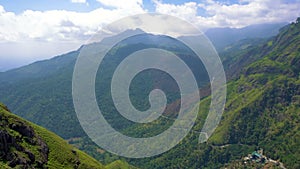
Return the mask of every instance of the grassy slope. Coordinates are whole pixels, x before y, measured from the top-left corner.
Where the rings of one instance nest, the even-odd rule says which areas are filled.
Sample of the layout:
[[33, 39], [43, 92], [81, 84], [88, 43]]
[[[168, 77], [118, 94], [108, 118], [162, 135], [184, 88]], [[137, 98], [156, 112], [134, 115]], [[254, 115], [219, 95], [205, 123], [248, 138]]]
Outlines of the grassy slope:
[[[42, 139], [46, 141], [50, 149], [48, 167], [51, 168], [74, 168], [74, 162], [75, 164], [78, 159], [80, 162], [79, 168], [104, 168], [104, 166], [102, 165], [97, 161], [83, 152], [74, 148], [74, 147], [70, 145], [64, 140], [58, 136], [51, 132], [50, 132], [40, 126], [34, 125], [33, 126], [38, 135], [42, 137]], [[73, 152], [75, 151], [76, 153]]]
[[[50, 168], [74, 168], [75, 164], [79, 162], [78, 168], [104, 168], [104, 166], [94, 159], [83, 152], [77, 149], [70, 145], [64, 140], [58, 136], [51, 132], [41, 127], [24, 120], [10, 113], [9, 111], [5, 109], [4, 105], [0, 104], [0, 110], [1, 116], [8, 118], [9, 124], [20, 123], [20, 122], [32, 127], [36, 135], [40, 137], [47, 145], [49, 147], [48, 162], [46, 166]], [[32, 152], [38, 157], [39, 154], [34, 146], [26, 146], [27, 143], [23, 142], [22, 145], [23, 145]], [[0, 165], [8, 167], [2, 160]]]
[[126, 162], [125, 161], [117, 160], [107, 165], [106, 166], [107, 169], [137, 169], [137, 168], [130, 165]]
[[228, 98], [225, 112], [221, 123], [214, 134], [208, 142], [214, 145], [239, 144], [254, 146], [263, 148], [268, 156], [274, 159], [278, 159], [284, 163], [288, 168], [300, 168], [300, 143], [296, 140], [300, 140], [300, 132], [299, 128], [300, 96], [299, 64], [300, 64], [300, 23], [293, 24], [283, 29], [279, 35], [272, 40], [272, 46], [270, 52], [262, 59], [253, 63], [245, 68], [243, 73], [237, 80], [233, 81], [228, 84]]
[[[77, 149], [73, 146], [68, 144], [66, 141], [55, 134], [40, 126], [36, 125], [21, 118], [9, 112], [9, 110], [4, 105], [0, 103], [0, 116], [3, 120], [3, 118], [8, 119], [9, 124], [16, 124], [21, 123], [26, 125], [32, 127], [36, 135], [36, 137], [40, 137], [47, 145], [49, 149], [48, 160], [46, 166], [49, 168], [56, 168], [54, 169], [62, 168], [66, 169], [70, 168], [93, 169], [91, 168], [98, 169], [106, 168], [109, 169], [136, 169], [136, 168], [123, 161], [118, 160], [111, 163], [106, 166], [103, 165], [96, 160], [85, 153]], [[23, 140], [24, 141], [20, 144], [32, 152], [38, 159], [40, 154], [38, 150], [39, 147], [30, 144]], [[0, 168], [10, 168], [7, 163], [7, 162], [0, 159]], [[15, 136], [20, 134], [8, 128], [0, 127], [1, 130], [7, 130]], [[12, 151], [17, 151], [13, 149]]]

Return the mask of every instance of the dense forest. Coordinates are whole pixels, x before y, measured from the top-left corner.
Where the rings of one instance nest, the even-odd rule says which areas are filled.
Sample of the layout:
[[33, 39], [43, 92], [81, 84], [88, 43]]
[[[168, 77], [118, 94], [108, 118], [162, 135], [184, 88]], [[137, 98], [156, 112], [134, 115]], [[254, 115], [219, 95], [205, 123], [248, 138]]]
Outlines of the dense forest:
[[[4, 103], [18, 115], [46, 128], [62, 137], [81, 150], [92, 156], [104, 164], [108, 164], [113, 167], [119, 163], [130, 166], [123, 161], [139, 168], [218, 168], [226, 167], [237, 168], [245, 168], [273, 166], [269, 163], [244, 163], [242, 159], [254, 151], [263, 149], [266, 156], [280, 162], [287, 168], [300, 168], [300, 132], [299, 128], [300, 92], [300, 17], [297, 21], [283, 27], [276, 36], [269, 38], [262, 38], [244, 39], [229, 45], [219, 51], [222, 59], [228, 80], [227, 87], [227, 99], [225, 109], [220, 124], [207, 142], [199, 144], [198, 140], [201, 129], [208, 112], [210, 101], [209, 89], [207, 76], [202, 64], [194, 61], [193, 53], [184, 48], [169, 48], [178, 45], [164, 37], [154, 37], [154, 35], [145, 35], [151, 39], [157, 39], [151, 42], [157, 44], [159, 48], [173, 50], [194, 69], [201, 67], [201, 73], [195, 75], [203, 78], [198, 80], [199, 86], [207, 90], [205, 95], [199, 103], [200, 107], [196, 123], [189, 134], [173, 149], [155, 157], [140, 159], [129, 159], [117, 156], [107, 152], [94, 144], [83, 132], [76, 117], [72, 101], [72, 74], [75, 62], [80, 50], [45, 61], [39, 62], [16, 70], [0, 73], [0, 101]], [[112, 50], [110, 54], [112, 58], [107, 64], [107, 68], [99, 71], [108, 76], [97, 76], [97, 86], [103, 86], [107, 88], [96, 88], [99, 100], [103, 97], [105, 115], [111, 125], [123, 133], [136, 137], [146, 137], [154, 135], [163, 131], [172, 124], [172, 117], [176, 117], [176, 102], [180, 101], [175, 85], [169, 88], [165, 87], [168, 93], [168, 113], [170, 119], [159, 118], [154, 124], [134, 124], [123, 119], [117, 113], [110, 100], [110, 96], [107, 90], [108, 83], [111, 71], [122, 59], [122, 54], [154, 46], [137, 41], [140, 37], [133, 42], [128, 42]], [[136, 79], [132, 85], [145, 84], [141, 87], [134, 87], [132, 102], [142, 109], [149, 107], [147, 95], [154, 86], [160, 85], [164, 89], [164, 82], [154, 83], [164, 74], [160, 72], [149, 72], [144, 78]], [[81, 154], [87, 159], [87, 155], [76, 149]], [[7, 125], [1, 125], [1, 129], [6, 129]], [[91, 163], [86, 164], [102, 165], [95, 162]], [[37, 129], [46, 130], [33, 125]], [[40, 137], [46, 137], [41, 132]], [[76, 153], [71, 156], [76, 158]], [[73, 152], [69, 149], [65, 151]], [[40, 71], [45, 69], [49, 71]], [[164, 79], [168, 79], [167, 75]], [[29, 144], [25, 142], [21, 144]]]

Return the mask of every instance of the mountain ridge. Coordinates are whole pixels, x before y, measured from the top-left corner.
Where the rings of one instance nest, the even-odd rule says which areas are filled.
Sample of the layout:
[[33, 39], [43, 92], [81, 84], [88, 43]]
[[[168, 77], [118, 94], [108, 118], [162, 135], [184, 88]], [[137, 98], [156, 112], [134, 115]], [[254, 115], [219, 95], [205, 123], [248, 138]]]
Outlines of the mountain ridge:
[[[209, 29], [204, 33], [214, 45], [218, 50], [222, 50], [225, 47], [240, 40], [251, 38], [267, 38], [275, 35], [278, 33], [279, 29], [288, 24], [287, 22], [281, 22], [283, 23], [269, 24], [271, 23], [252, 25], [241, 28], [231, 28], [227, 27], [223, 28], [213, 28]], [[27, 66], [42, 62], [51, 60], [61, 56], [68, 55], [71, 53], [81, 51], [79, 50], [83, 47], [81, 46], [76, 50], [52, 57], [52, 58], [44, 60], [34, 62], [28, 65], [20, 66], [22, 67], [15, 68], [2, 72], [0, 72], [0, 74], [5, 73], [9, 71], [13, 71]], [[135, 29], [137, 30], [128, 30], [115, 37], [104, 38], [101, 42], [105, 44], [106, 43], [108, 43], [105, 41], [115, 41], [113, 40], [124, 36], [121, 34], [127, 34], [129, 35], [139, 33], [145, 33], [144, 31], [140, 29]], [[247, 30], [250, 30], [256, 33], [248, 33], [248, 35], [244, 36], [239, 36], [240, 32], [244, 32], [241, 34], [246, 34]], [[220, 42], [217, 42], [218, 36], [222, 39], [224, 39], [223, 43], [220, 46]], [[227, 31], [231, 32], [229, 38], [227, 34], [224, 38], [224, 31], [226, 32]], [[236, 36], [239, 38], [236, 38], [232, 39], [232, 35]], [[225, 44], [224, 42], [225, 40], [226, 42]]]
[[279, 29], [283, 27], [289, 23], [283, 22], [281, 23], [276, 23], [262, 24], [252, 25], [241, 28], [214, 28], [210, 29], [205, 32], [206, 36], [211, 40], [217, 50], [223, 49], [225, 47], [240, 40], [252, 38], [268, 38], [274, 36], [275, 36], [279, 33]]

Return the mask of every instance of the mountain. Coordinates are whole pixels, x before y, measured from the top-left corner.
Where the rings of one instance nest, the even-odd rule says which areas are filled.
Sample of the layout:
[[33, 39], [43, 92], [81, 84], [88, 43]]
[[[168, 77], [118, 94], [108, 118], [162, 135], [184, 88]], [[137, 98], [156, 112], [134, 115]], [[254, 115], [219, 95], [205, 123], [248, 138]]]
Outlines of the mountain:
[[42, 78], [49, 76], [50, 76], [58, 71], [67, 67], [68, 67], [75, 62], [77, 57], [79, 53], [79, 50], [65, 54], [65, 55], [58, 56], [48, 60], [39, 61], [26, 66], [20, 67], [22, 68], [13, 69], [5, 72], [1, 72], [0, 75], [1, 77], [0, 82], [3, 83], [8, 84], [12, 84], [20, 81], [23, 80], [33, 79]]
[[[274, 36], [278, 33], [280, 28], [288, 23], [277, 23], [275, 24], [265, 24], [253, 25], [241, 28], [213, 28], [206, 31], [205, 34], [217, 49], [219, 53], [221, 53], [232, 45], [237, 44], [235, 43], [243, 44], [242, 42], [246, 40], [257, 39], [261, 40], [267, 38]], [[75, 62], [80, 51], [82, 47], [75, 51], [55, 57], [51, 59], [36, 62], [29, 65], [18, 68], [4, 72], [0, 72], [0, 82], [3, 83], [13, 82], [24, 79], [31, 79], [49, 76], [50, 75], [66, 67], [68, 67]], [[105, 38], [100, 42], [103, 44], [109, 44], [114, 42], [118, 39], [123, 37], [132, 35], [146, 33], [139, 29], [134, 30], [128, 30], [117, 35], [111, 37]], [[171, 41], [166, 41], [163, 43], [168, 43]]]
[[85, 153], [70, 145], [64, 140], [55, 134], [49, 131], [44, 128], [27, 121], [11, 113], [7, 107], [0, 102], [0, 168], [55, 168], [53, 169], [62, 168], [79, 168], [86, 169], [86, 168], [93, 169], [137, 169], [124, 161], [118, 160], [111, 163], [106, 166], [103, 165], [99, 162]]
[[[203, 98], [200, 103], [200, 110], [196, 124], [190, 133], [182, 142], [166, 153], [154, 157], [143, 159], [121, 159], [141, 168], [220, 168], [228, 166], [240, 165], [235, 168], [252, 168], [243, 163], [242, 158], [261, 147], [270, 159], [280, 160], [286, 168], [299, 168], [299, 126], [299, 66], [300, 26], [298, 22], [283, 27], [275, 37], [242, 39], [236, 41], [232, 44], [225, 45], [220, 55], [225, 67], [227, 76], [229, 80], [227, 88], [227, 104], [220, 125], [212, 136], [206, 143], [198, 144], [199, 133], [207, 115], [210, 96]], [[76, 54], [69, 53], [60, 58], [75, 59], [67, 64], [70, 66], [61, 66], [58, 70], [45, 74], [34, 71], [31, 75], [27, 73], [8, 83], [0, 83], [0, 100], [7, 104], [19, 115], [41, 125], [67, 139], [73, 144], [107, 164], [121, 158], [104, 151], [95, 145], [86, 137], [78, 123], [73, 107], [71, 91], [71, 80]], [[121, 120], [112, 113], [108, 113], [109, 122], [122, 132], [135, 137], [151, 136], [160, 132], [173, 123], [169, 121], [160, 121], [155, 125], [140, 124], [136, 126]], [[111, 73], [111, 68], [120, 62], [122, 54], [149, 47], [151, 44], [140, 43], [136, 44], [125, 43], [129, 49], [121, 47], [114, 51], [113, 56], [104, 72]], [[153, 84], [145, 82], [141, 79], [136, 81], [137, 84], [145, 84], [146, 89], [142, 88], [136, 90], [138, 94], [133, 101], [143, 106], [147, 107], [145, 100], [147, 93]], [[173, 49], [184, 57], [194, 58], [189, 53], [182, 49]], [[159, 40], [165, 37], [147, 36], [160, 46]], [[106, 84], [107, 77], [98, 77], [97, 84]], [[106, 90], [96, 87], [96, 94], [105, 94]], [[0, 74], [0, 79], [6, 78], [9, 82], [11, 77], [5, 73]], [[146, 82], [148, 82], [160, 76], [146, 76]], [[109, 101], [103, 109], [113, 110]], [[176, 95], [170, 97], [175, 102], [179, 101]], [[265, 164], [258, 163], [256, 168], [263, 168]], [[171, 106], [171, 111], [176, 110], [176, 106]], [[45, 66], [35, 63], [41, 69]], [[170, 42], [167, 38], [160, 42]], [[44, 62], [51, 63], [52, 59]], [[168, 47], [163, 43], [163, 47]], [[195, 68], [200, 66], [194, 65]]]
[[[65, 139], [86, 136], [78, 122], [73, 105], [72, 94], [72, 79], [74, 64], [81, 49], [46, 61], [37, 62], [27, 66], [9, 71], [0, 74], [0, 100], [6, 104], [18, 115], [26, 119], [44, 127], [54, 132]], [[121, 43], [112, 50], [108, 55], [109, 59], [104, 59], [104, 68], [98, 70], [96, 82], [96, 92], [98, 97], [105, 107], [102, 107], [106, 113], [108, 120], [113, 121], [114, 127], [121, 128], [132, 124], [129, 122], [119, 122], [124, 118], [116, 113], [110, 96], [107, 92], [110, 87], [110, 82], [114, 69], [123, 60], [126, 55], [141, 49], [145, 49], [153, 47], [157, 47], [163, 49], [167, 49], [176, 52], [191, 68], [200, 86], [205, 86], [208, 82], [208, 77], [203, 65], [191, 51], [185, 46], [179, 44], [182, 43], [166, 36], [153, 35], [149, 34], [142, 34], [126, 40]], [[153, 86], [158, 87], [162, 87], [171, 93], [167, 95], [171, 102], [180, 96], [175, 93], [179, 90], [176, 85], [170, 86], [166, 86], [164, 81], [171, 80], [168, 76], [158, 71], [148, 72], [147, 77], [139, 78], [134, 82], [133, 89], [141, 83], [146, 84], [141, 88], [136, 87], [133, 93], [133, 100], [136, 105], [143, 105], [139, 107], [143, 109], [150, 105], [145, 96], [152, 90]], [[109, 42], [114, 41], [114, 37], [105, 39], [104, 38], [103, 42], [91, 44], [91, 46], [96, 48]], [[125, 36], [123, 34], [127, 34], [131, 35], [134, 31], [140, 32], [140, 30], [135, 30], [131, 31], [127, 31], [118, 36]], [[102, 85], [102, 88], [97, 87]]]
[[41, 127], [31, 123], [14, 115], [2, 104], [0, 104], [0, 164], [0, 168], [93, 168], [97, 169], [104, 168], [104, 166], [94, 159], [86, 154], [70, 145], [64, 140], [53, 133]]
[[246, 27], [240, 28], [215, 28], [209, 29], [205, 32], [206, 36], [210, 39], [216, 48], [217, 50], [221, 50], [225, 47], [229, 45], [244, 39], [263, 38], [268, 38], [274, 36], [278, 34], [280, 28], [287, 24], [288, 23], [279, 23], [273, 24], [269, 23], [271, 24], [265, 24], [251, 25]]
[[[299, 78], [300, 74], [300, 22], [283, 27], [278, 35], [255, 49], [264, 55], [253, 55], [253, 62], [244, 66], [238, 76], [230, 81], [227, 85], [228, 92], [226, 105], [221, 122], [212, 136], [206, 143], [198, 144], [198, 138], [205, 118], [209, 109], [210, 97], [203, 98], [200, 103], [200, 110], [196, 124], [189, 135], [178, 145], [173, 149], [157, 157], [141, 160], [131, 160], [131, 163], [144, 168], [262, 168], [270, 166], [273, 168], [300, 168], [300, 144], [299, 116], [300, 108], [300, 82]], [[245, 157], [258, 149], [263, 149], [263, 153], [267, 158], [266, 162], [244, 161]], [[239, 60], [246, 60], [249, 56], [250, 49], [238, 56]]]
[[299, 98], [300, 94], [300, 83], [299, 78], [300, 66], [300, 23], [296, 23], [283, 28], [277, 36], [266, 43], [265, 47], [268, 52], [264, 57], [244, 68], [242, 73], [237, 80], [228, 83], [228, 97], [226, 109], [221, 123], [216, 131], [210, 141], [214, 145], [234, 144], [251, 145], [263, 148], [266, 154], [273, 159], [278, 159], [285, 164], [287, 168], [300, 168], [299, 160], [300, 146], [298, 141], [300, 138], [299, 123], [300, 102]]

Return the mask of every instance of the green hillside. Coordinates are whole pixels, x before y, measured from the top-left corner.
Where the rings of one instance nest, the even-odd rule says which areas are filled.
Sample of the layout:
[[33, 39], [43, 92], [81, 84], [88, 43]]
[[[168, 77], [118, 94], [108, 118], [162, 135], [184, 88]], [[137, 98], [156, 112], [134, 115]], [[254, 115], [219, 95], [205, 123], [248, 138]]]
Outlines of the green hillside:
[[[86, 136], [79, 123], [74, 109], [72, 97], [72, 80], [73, 70], [78, 52], [76, 51], [45, 61], [39, 62], [14, 70], [9, 71], [4, 73], [0, 73], [0, 100], [4, 103], [16, 114], [30, 121], [42, 126], [66, 139]], [[104, 65], [98, 72], [96, 82], [96, 91], [98, 100], [101, 104], [99, 106], [113, 126], [117, 128], [123, 128], [131, 125], [131, 123], [118, 113], [115, 108], [110, 93], [110, 81], [115, 69], [118, 65], [127, 55], [139, 50], [155, 47], [172, 51], [179, 55], [191, 68], [200, 86], [208, 84], [208, 76], [202, 63], [197, 58], [194, 53], [180, 42], [168, 37], [149, 34], [143, 34], [123, 42], [118, 46], [114, 47], [107, 55], [102, 64]], [[150, 106], [147, 97], [153, 86], [162, 88], [169, 92], [167, 95], [168, 102], [172, 102], [174, 99], [179, 98], [177, 85], [169, 86], [163, 82], [170, 79], [166, 74], [159, 71], [150, 71], [141, 75], [142, 78], [137, 78], [133, 84], [132, 99], [135, 105], [140, 108], [145, 110]], [[105, 41], [101, 43], [96, 43], [96, 47], [100, 47]]]
[[[211, 138], [205, 144], [198, 144], [198, 137], [208, 111], [210, 101], [210, 97], [203, 99], [200, 103], [201, 110], [200, 110], [196, 124], [190, 133], [179, 145], [167, 152], [158, 156], [146, 159], [127, 159], [131, 164], [144, 168], [236, 168], [261, 168], [265, 167], [276, 168], [281, 168], [276, 164], [271, 162], [263, 163], [252, 163], [245, 164], [242, 159], [254, 151], [260, 149], [264, 149], [264, 155], [270, 159], [281, 162], [284, 167], [289, 168], [300, 168], [300, 144], [299, 116], [300, 108], [300, 82], [299, 78], [300, 52], [300, 23], [289, 25], [281, 29], [280, 33], [275, 37], [268, 40], [263, 40], [259, 43], [243, 50], [239, 49], [237, 53], [231, 50], [231, 54], [238, 54], [230, 57], [237, 60], [228, 62], [228, 68], [232, 67], [236, 68], [231, 80], [227, 85], [228, 90], [226, 107], [220, 124]], [[124, 133], [138, 137], [147, 137], [164, 130], [165, 125], [157, 125], [154, 127], [147, 124], [127, 128], [123, 130]], [[109, 156], [107, 152], [103, 155], [95, 154], [99, 159]], [[86, 140], [83, 147], [94, 146]], [[162, 123], [169, 124], [163, 120]], [[117, 157], [113, 156], [110, 158], [114, 159]], [[91, 148], [86, 150], [91, 152]]]
[[43, 128], [26, 121], [10, 113], [8, 109], [4, 105], [0, 104], [0, 150], [0, 166], [7, 168], [54, 168], [104, 168], [104, 166], [94, 159], [86, 154], [70, 145], [64, 140], [53, 133], [48, 131]]
[[[279, 168], [279, 166], [269, 163], [259, 163], [247, 164], [243, 163], [242, 158], [247, 156], [247, 154], [259, 149], [263, 149], [265, 155], [269, 158], [280, 161], [287, 168], [300, 168], [300, 132], [299, 128], [300, 116], [300, 65], [300, 23], [297, 22], [282, 28], [280, 34], [256, 49], [265, 49], [259, 51], [266, 54], [263, 56], [254, 58], [257, 60], [242, 69], [241, 73], [238, 77], [227, 84], [228, 93], [226, 107], [220, 124], [212, 136], [207, 143], [201, 144], [197, 143], [200, 130], [203, 124], [203, 120], [207, 114], [210, 97], [206, 98], [200, 102], [201, 109], [199, 113], [198, 121], [191, 134], [172, 150], [150, 160], [140, 161], [132, 159], [132, 163], [145, 168], [211, 168], [261, 168], [271, 166], [275, 168]], [[248, 57], [248, 52], [247, 55], [238, 57]]]
[[106, 166], [104, 166], [96, 160], [89, 156], [85, 153], [68, 144], [66, 141], [53, 133], [41, 127], [20, 118], [9, 111], [6, 106], [0, 103], [0, 168], [50, 168], [57, 169], [61, 168], [82, 169], [106, 169], [104, 168], [113, 169], [128, 169], [135, 168], [122, 161], [116, 161]]
[[268, 54], [264, 57], [248, 66], [244, 69], [242, 74], [237, 80], [233, 81], [228, 84], [228, 97], [226, 109], [220, 125], [209, 142], [214, 145], [231, 144], [251, 145], [263, 148], [268, 156], [274, 159], [279, 159], [289, 168], [300, 168], [300, 141], [299, 118], [300, 106], [300, 66], [300, 23], [297, 22], [283, 28], [280, 34], [267, 43], [271, 48]]

